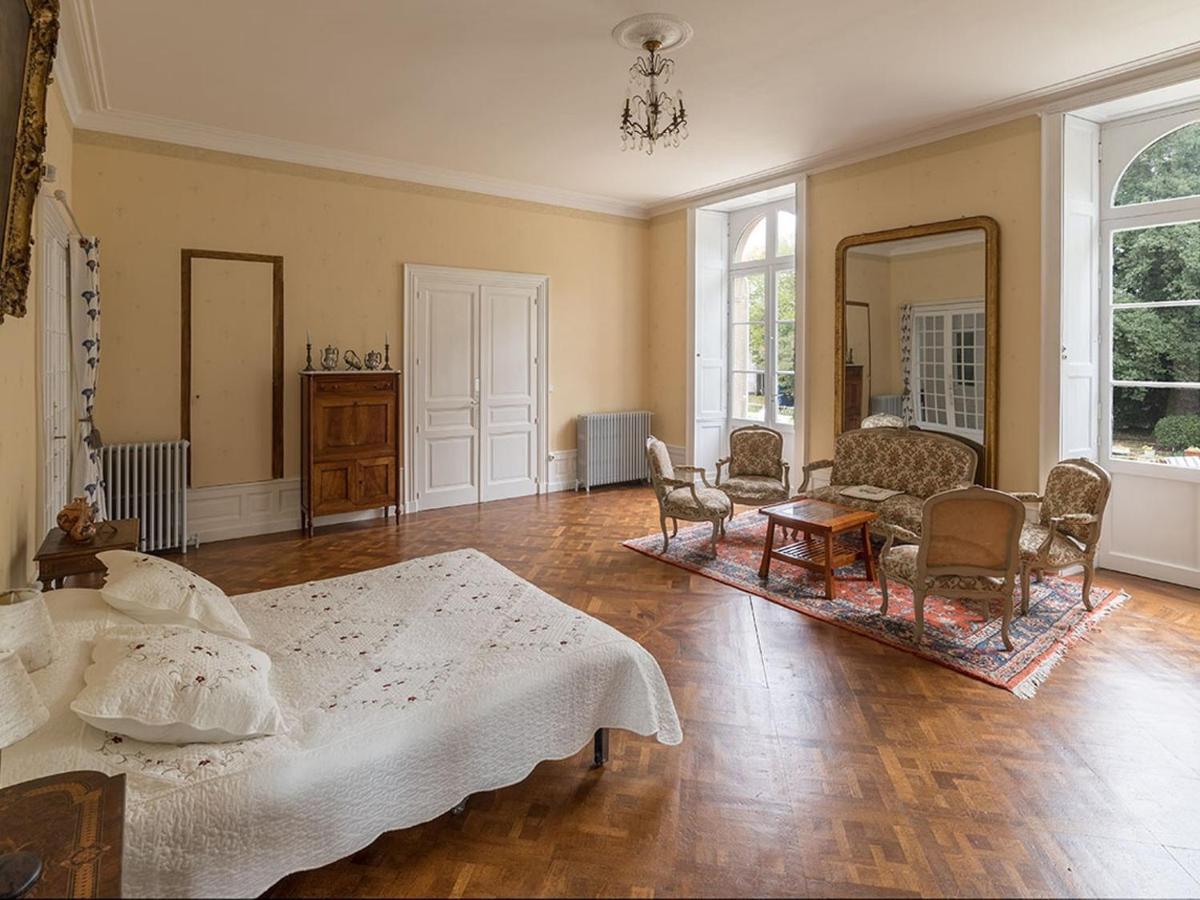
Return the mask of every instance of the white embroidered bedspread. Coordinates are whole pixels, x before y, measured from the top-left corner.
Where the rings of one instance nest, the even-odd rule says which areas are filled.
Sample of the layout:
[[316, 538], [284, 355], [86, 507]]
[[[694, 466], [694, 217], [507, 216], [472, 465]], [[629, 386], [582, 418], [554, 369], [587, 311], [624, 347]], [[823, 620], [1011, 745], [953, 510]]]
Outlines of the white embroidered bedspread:
[[243, 595], [234, 600], [256, 643], [272, 657], [271, 685], [290, 728], [286, 734], [227, 744], [159, 745], [109, 735], [84, 724], [66, 706], [80, 689], [96, 632], [129, 619], [106, 606], [95, 590], [59, 590], [46, 597], [59, 629], [59, 659], [33, 676], [52, 713], [49, 724], [3, 753], [3, 785], [74, 768], [128, 773], [123, 887], [128, 896], [253, 896], [292, 871], [322, 866], [363, 848], [385, 831], [411, 826], [439, 816], [469, 794], [522, 781], [538, 762], [575, 755], [599, 727], [626, 729], [674, 745], [683, 738], [671, 697], [656, 660], [641, 646], [609, 626], [555, 599], [476, 550], [466, 549], [343, 577]]

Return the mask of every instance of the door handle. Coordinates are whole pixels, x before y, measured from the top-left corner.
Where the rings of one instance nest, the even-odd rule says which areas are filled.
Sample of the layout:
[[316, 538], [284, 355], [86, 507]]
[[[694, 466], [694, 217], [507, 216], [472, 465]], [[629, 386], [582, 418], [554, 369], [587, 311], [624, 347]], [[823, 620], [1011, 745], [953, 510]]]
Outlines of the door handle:
[[54, 435], [52, 440], [66, 440], [66, 435]]

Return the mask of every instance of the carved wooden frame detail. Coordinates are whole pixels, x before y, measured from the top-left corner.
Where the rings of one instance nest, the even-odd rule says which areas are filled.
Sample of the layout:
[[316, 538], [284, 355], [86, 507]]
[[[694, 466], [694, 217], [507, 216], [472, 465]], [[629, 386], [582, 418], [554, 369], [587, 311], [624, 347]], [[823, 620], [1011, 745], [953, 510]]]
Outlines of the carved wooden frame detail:
[[994, 486], [997, 478], [997, 434], [999, 387], [999, 223], [991, 216], [975, 216], [853, 235], [842, 239], [836, 249], [834, 340], [834, 435], [841, 433], [844, 386], [843, 379], [845, 351], [844, 321], [846, 282], [845, 277], [846, 255], [849, 249], [859, 246], [962, 231], [981, 230], [985, 238], [985, 393], [983, 481], [985, 486]]
[[19, 111], [16, 126], [14, 151], [3, 240], [0, 250], [0, 323], [6, 314], [21, 318], [26, 312], [26, 298], [31, 272], [32, 216], [42, 177], [42, 163], [47, 138], [46, 107], [50, 74], [56, 48], [59, 28], [59, 0], [24, 0], [30, 16], [30, 24]]

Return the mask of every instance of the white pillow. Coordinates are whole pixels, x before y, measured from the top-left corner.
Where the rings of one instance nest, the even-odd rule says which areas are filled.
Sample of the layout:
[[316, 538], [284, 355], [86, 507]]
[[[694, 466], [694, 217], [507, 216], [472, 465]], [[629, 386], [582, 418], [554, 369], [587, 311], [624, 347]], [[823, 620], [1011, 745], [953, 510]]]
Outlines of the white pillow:
[[100, 594], [109, 605], [139, 621], [152, 624], [172, 624], [187, 625], [242, 640], [250, 640], [250, 633], [227, 596], [220, 588], [184, 567], [163, 559], [134, 551], [113, 550], [97, 553], [97, 558], [106, 566], [108, 573]]
[[276, 733], [284, 730], [281, 712], [267, 685], [271, 659], [260, 650], [225, 637], [178, 625], [125, 625], [107, 629], [95, 638], [92, 663], [84, 674], [86, 686], [69, 707], [86, 722], [98, 728], [142, 741], [173, 744], [226, 742]]

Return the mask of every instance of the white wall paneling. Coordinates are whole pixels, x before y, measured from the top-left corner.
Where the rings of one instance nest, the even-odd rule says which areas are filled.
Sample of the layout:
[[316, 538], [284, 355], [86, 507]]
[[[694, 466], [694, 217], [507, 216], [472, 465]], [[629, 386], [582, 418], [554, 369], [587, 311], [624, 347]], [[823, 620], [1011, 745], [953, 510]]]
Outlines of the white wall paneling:
[[[287, 478], [257, 482], [188, 489], [188, 536], [205, 543], [249, 536], [297, 530], [300, 519], [300, 478]], [[385, 517], [382, 510], [367, 510], [320, 517], [315, 521], [318, 526]]]

